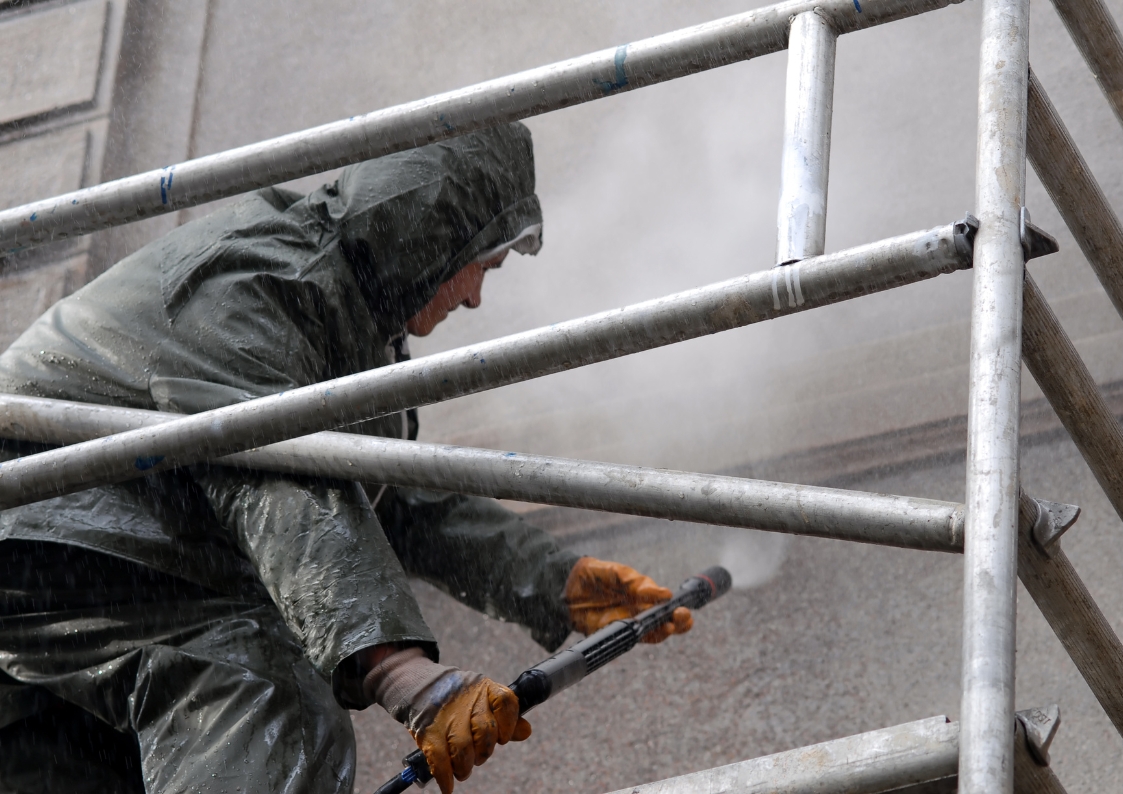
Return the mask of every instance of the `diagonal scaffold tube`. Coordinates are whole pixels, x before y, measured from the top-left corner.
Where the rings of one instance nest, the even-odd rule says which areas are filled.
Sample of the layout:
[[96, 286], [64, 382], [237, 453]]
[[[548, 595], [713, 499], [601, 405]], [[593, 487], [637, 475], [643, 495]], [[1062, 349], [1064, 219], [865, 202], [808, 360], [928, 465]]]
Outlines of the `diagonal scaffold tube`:
[[193, 415], [170, 422], [27, 457], [0, 464], [0, 509], [105, 484], [126, 480], [389, 414], [640, 352], [881, 291], [970, 267], [972, 225], [966, 221], [873, 243], [641, 303]]

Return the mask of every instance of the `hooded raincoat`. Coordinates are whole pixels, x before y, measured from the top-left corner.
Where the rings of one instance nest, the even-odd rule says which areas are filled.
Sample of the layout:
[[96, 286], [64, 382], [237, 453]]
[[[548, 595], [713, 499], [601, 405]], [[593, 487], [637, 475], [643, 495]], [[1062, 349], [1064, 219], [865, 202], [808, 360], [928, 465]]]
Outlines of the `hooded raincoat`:
[[[354, 751], [344, 707], [361, 707], [344, 664], [359, 649], [391, 641], [420, 644], [435, 658], [437, 646], [410, 592], [407, 575], [423, 577], [472, 607], [523, 625], [549, 650], [562, 643], [570, 629], [561, 591], [577, 557], [491, 500], [355, 483], [196, 465], [0, 512], [0, 654], [0, 727], [42, 712], [45, 702], [93, 716], [139, 742], [142, 774], [149, 792], [192, 785], [193, 758], [212, 773], [228, 745], [242, 742], [236, 775], [243, 790], [348, 790]], [[534, 254], [540, 245], [541, 212], [534, 188], [532, 144], [527, 129], [515, 123], [346, 168], [338, 180], [305, 197], [276, 187], [260, 191], [149, 244], [49, 310], [0, 357], [0, 391], [183, 413], [198, 412], [390, 364], [400, 355], [405, 323], [464, 265], [507, 247]], [[356, 433], [414, 437], [417, 423], [401, 413], [350, 427]], [[183, 713], [203, 709], [209, 738], [193, 737]], [[0, 441], [0, 459], [37, 452], [33, 445]]]

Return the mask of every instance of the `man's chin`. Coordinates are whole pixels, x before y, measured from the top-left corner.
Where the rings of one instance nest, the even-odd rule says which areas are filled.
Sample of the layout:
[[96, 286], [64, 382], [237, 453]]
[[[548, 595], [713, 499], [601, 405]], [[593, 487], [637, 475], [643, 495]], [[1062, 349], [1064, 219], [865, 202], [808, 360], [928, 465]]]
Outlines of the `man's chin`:
[[418, 337], [425, 337], [431, 334], [440, 321], [426, 323], [424, 322], [415, 322], [412, 320], [406, 323], [406, 330], [411, 336]]

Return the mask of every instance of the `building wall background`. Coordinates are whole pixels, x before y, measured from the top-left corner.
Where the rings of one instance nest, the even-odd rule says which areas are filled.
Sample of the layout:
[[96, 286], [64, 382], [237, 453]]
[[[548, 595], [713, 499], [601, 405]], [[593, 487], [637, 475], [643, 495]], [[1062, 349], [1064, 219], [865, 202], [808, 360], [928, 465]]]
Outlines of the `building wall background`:
[[[762, 3], [574, 0], [570, 2], [293, 0], [23, 0], [0, 5], [0, 54], [0, 206], [188, 159], [737, 12]], [[748, 588], [699, 618], [697, 641], [707, 649], [695, 663], [690, 642], [637, 654], [606, 675], [599, 698], [574, 692], [540, 715], [533, 744], [479, 770], [463, 789], [603, 790], [939, 713], [958, 715], [959, 565], [951, 558], [656, 522], [620, 522], [562, 510], [531, 513], [577, 548], [649, 567], [672, 581], [698, 558], [740, 561]], [[885, 294], [423, 409], [421, 439], [961, 499], [971, 275], [960, 273]], [[786, 54], [779, 54], [528, 120], [535, 137], [547, 243], [538, 258], [515, 257], [487, 278], [482, 309], [458, 311], [429, 338], [414, 341], [415, 357], [767, 268], [773, 261]], [[830, 251], [956, 220], [972, 207], [980, 5], [968, 3], [839, 39], [827, 244]], [[1023, 591], [1019, 630], [1019, 708], [1059, 701], [1066, 716], [1053, 758], [1070, 792], [1111, 790], [1123, 746]], [[1024, 395], [1036, 434], [1026, 470], [1041, 497], [1083, 504], [1086, 516], [1065, 542], [1118, 631], [1123, 627], [1117, 560], [1123, 552], [1118, 524], [1026, 374]], [[0, 348], [54, 301], [156, 236], [210, 210], [200, 207], [0, 261]], [[1031, 48], [1033, 65], [1117, 211], [1123, 209], [1122, 132], [1049, 3], [1034, 0]], [[1028, 203], [1035, 222], [1058, 237], [1062, 252], [1030, 266], [1097, 377], [1114, 395], [1123, 383], [1122, 326], [1031, 170]], [[515, 628], [488, 623], [418, 585], [448, 659], [502, 677], [536, 660], [539, 653]], [[405, 748], [400, 727], [370, 710], [357, 717], [363, 786], [380, 783]], [[57, 88], [58, 61], [78, 89], [42, 109], [6, 112], [30, 86]], [[84, 14], [85, 28], [66, 28], [61, 20]], [[609, 716], [592, 710], [615, 692]], [[1116, 19], [1123, 19], [1123, 0], [1108, 0]], [[309, 190], [332, 174], [296, 182]]]
[[[0, 2], [0, 207], [4, 208], [98, 183], [101, 179], [125, 16], [125, 3], [107, 0], [55, 0], [41, 3]], [[0, 257], [0, 350], [6, 347], [26, 326], [62, 296], [82, 285], [88, 276], [90, 239], [83, 239], [48, 246], [14, 256]]]
[[[961, 414], [965, 403], [970, 274], [964, 273], [871, 298], [426, 409], [423, 438], [673, 467], [718, 470]], [[536, 137], [541, 195], [546, 213], [546, 245], [537, 259], [515, 259], [487, 280], [484, 309], [457, 314], [428, 339], [415, 341], [415, 353], [431, 352], [618, 306], [772, 265], [786, 53], [780, 54], [529, 120]], [[214, 0], [196, 109], [194, 147], [204, 154], [743, 10], [744, 4], [609, 3], [523, 4], [508, 2], [411, 4], [335, 2], [310, 7], [300, 2], [249, 3]], [[979, 5], [970, 3], [843, 38], [839, 46], [828, 235], [828, 251], [952, 221], [972, 206]], [[1123, 134], [1047, 2], [1034, 9], [1034, 63], [1113, 198], [1119, 195], [1117, 152]], [[1049, 296], [1073, 298], [1068, 318], [1097, 318], [1080, 330], [1086, 339], [1119, 329], [1115, 317], [1037, 184], [1028, 196], [1036, 220], [1062, 237], [1063, 254], [1033, 267]], [[1123, 378], [1121, 364], [1093, 357], [1102, 379]]]

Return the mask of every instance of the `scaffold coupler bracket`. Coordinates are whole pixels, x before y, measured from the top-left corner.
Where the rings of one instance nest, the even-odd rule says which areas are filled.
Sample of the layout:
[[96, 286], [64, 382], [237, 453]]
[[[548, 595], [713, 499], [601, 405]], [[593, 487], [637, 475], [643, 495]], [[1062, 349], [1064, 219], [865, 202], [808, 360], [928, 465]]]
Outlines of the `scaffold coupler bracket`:
[[1024, 261], [1045, 256], [1059, 251], [1059, 245], [1054, 237], [1031, 223], [1028, 208], [1023, 206], [1020, 212], [1019, 232], [1021, 244], [1023, 251]]

